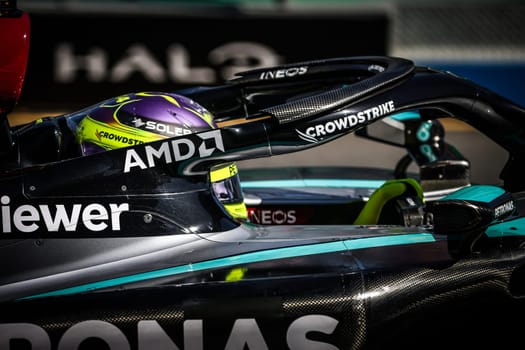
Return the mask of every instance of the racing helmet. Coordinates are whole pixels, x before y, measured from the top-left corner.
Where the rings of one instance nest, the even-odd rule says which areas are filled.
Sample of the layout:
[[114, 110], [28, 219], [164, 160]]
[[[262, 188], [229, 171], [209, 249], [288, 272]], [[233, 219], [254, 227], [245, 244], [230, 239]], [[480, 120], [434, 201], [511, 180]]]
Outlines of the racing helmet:
[[172, 93], [146, 92], [140, 92], [123, 95], [110, 99], [79, 113], [70, 120], [74, 120], [76, 125], [72, 128], [79, 144], [82, 155], [88, 155], [99, 152], [151, 142], [166, 138], [184, 135], [216, 128], [216, 125], [210, 112], [194, 101], [184, 96]]
[[[211, 113], [201, 105], [187, 97], [174, 93], [152, 92], [140, 92], [127, 94], [110, 99], [72, 115], [68, 123], [75, 134], [82, 155], [88, 155], [117, 148], [128, 147], [172, 137], [213, 129], [217, 126]], [[235, 163], [227, 163], [213, 167], [210, 171], [210, 181], [216, 197], [232, 217], [239, 220], [247, 219], [247, 213], [241, 188], [237, 167]]]
[[241, 221], [247, 220], [248, 214], [240, 184], [240, 180], [236, 163], [232, 162], [230, 163], [222, 164], [212, 167], [210, 171], [210, 179], [214, 193], [217, 198], [230, 214], [234, 218]]

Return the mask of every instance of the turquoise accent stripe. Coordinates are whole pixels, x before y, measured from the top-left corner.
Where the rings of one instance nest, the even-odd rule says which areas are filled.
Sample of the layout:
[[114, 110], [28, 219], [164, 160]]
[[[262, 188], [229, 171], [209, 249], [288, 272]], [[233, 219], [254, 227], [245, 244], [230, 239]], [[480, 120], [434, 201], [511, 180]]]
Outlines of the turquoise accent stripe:
[[201, 271], [209, 269], [222, 268], [238, 265], [280, 259], [336, 252], [349, 250], [398, 245], [434, 242], [435, 240], [431, 234], [425, 233], [414, 233], [411, 234], [364, 238], [313, 244], [299, 246], [279, 248], [241, 254], [235, 256], [227, 257], [178, 266], [115, 278], [111, 279], [34, 295], [22, 298], [23, 299], [31, 299], [51, 296], [68, 295], [101, 289], [131, 283], [144, 281], [163, 277], [174, 276], [184, 273]]
[[458, 190], [442, 198], [442, 200], [469, 200], [487, 203], [504, 194], [505, 192], [503, 189], [497, 186], [489, 185], [475, 185], [473, 186], [465, 187]]
[[499, 237], [520, 236], [525, 236], [525, 218], [519, 218], [514, 220], [502, 222], [489, 226], [485, 232], [485, 234], [489, 237], [495, 238]]
[[288, 179], [284, 180], [271, 180], [249, 181], [241, 181], [241, 188], [272, 188], [276, 187], [281, 188], [314, 187], [329, 187], [338, 188], [342, 187], [363, 188], [379, 188], [384, 182], [384, 180], [355, 180], [333, 179], [304, 179], [300, 180], [296, 179]]
[[416, 119], [420, 119], [420, 113], [417, 111], [409, 111], [405, 112], [402, 112], [391, 115], [390, 117], [395, 120], [400, 121]]
[[428, 233], [416, 233], [412, 234], [399, 235], [363, 238], [359, 239], [345, 240], [344, 242], [348, 250], [355, 250], [369, 248], [389, 246], [400, 245], [423, 243], [435, 242], [435, 239], [433, 235]]

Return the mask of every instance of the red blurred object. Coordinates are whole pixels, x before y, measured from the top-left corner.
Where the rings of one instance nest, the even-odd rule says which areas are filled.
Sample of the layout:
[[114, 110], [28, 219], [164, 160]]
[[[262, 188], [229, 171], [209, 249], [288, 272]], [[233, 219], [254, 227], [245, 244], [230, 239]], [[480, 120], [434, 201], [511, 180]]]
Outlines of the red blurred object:
[[0, 1], [0, 114], [6, 114], [12, 111], [20, 96], [25, 76], [29, 53], [30, 31], [30, 23], [29, 14], [17, 9], [13, 2], [5, 1]]

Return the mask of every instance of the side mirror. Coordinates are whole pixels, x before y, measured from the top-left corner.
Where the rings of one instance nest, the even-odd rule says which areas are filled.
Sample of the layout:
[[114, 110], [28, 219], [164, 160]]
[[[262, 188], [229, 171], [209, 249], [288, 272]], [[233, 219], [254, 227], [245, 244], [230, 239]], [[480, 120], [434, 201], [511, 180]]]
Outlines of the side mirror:
[[405, 129], [406, 131], [405, 121], [415, 119], [420, 121], [420, 115], [416, 112], [404, 112], [383, 118], [356, 131], [355, 135], [394, 146], [401, 147], [406, 147], [406, 140]]
[[[450, 152], [451, 146], [446, 144], [444, 140], [444, 129], [441, 123], [438, 119], [430, 120], [423, 120], [419, 111], [405, 111], [381, 119], [360, 129], [355, 132], [357, 136], [366, 138], [394, 146], [398, 147], [402, 147], [406, 149], [411, 159], [416, 162], [419, 166], [439, 160], [446, 159], [450, 159]], [[463, 159], [463, 157], [456, 151], [453, 159]]]
[[480, 239], [489, 225], [497, 220], [501, 220], [516, 213], [516, 206], [512, 195], [497, 186], [487, 185], [477, 185], [465, 187], [439, 200], [426, 202], [426, 210], [431, 219], [435, 234], [443, 235], [447, 235], [450, 245], [450, 249], [453, 254], [467, 254], [473, 252], [475, 243]]
[[449, 159], [447, 160], [440, 160], [426, 164], [421, 165], [420, 170], [420, 183], [424, 191], [427, 199], [431, 199], [434, 197], [441, 197], [463, 187], [471, 185], [470, 168], [470, 162], [466, 160], [461, 160]]

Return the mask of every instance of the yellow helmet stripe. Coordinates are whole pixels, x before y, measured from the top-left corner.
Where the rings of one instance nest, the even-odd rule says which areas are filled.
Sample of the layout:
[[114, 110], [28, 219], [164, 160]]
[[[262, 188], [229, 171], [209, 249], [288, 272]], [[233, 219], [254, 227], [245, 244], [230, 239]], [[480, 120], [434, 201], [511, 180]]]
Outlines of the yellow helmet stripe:
[[207, 122], [209, 126], [214, 127], [213, 123], [213, 119], [210, 113], [203, 113], [205, 114], [200, 113], [193, 109], [189, 108], [184, 108], [187, 110], [193, 113], [198, 116], [206, 122]]
[[144, 92], [139, 92], [141, 93], [136, 93], [137, 96], [154, 96], [161, 97], [172, 103], [178, 107], [180, 107], [180, 105], [177, 100], [172, 97], [172, 96], [161, 94], [155, 94]]
[[127, 127], [124, 128], [119, 125], [111, 126], [101, 122], [99, 122], [87, 116], [82, 123], [82, 127], [78, 135], [79, 139], [84, 142], [86, 141], [91, 142], [107, 149], [112, 149], [135, 145], [159, 140], [165, 138], [165, 136], [141, 130], [134, 129]]
[[130, 96], [128, 95], [124, 95], [117, 97], [116, 101], [118, 105], [120, 103], [121, 103], [130, 99]]
[[223, 203], [223, 204], [225, 208], [232, 217], [236, 219], [246, 219], [248, 218], [248, 214], [246, 206], [244, 202], [239, 202], [241, 203], [229, 203], [227, 204]]
[[[132, 131], [129, 132], [135, 132], [132, 130], [135, 130], [134, 128], [127, 126], [121, 123], [120, 122], [117, 117], [118, 115], [119, 110], [124, 106], [129, 103], [135, 102], [140, 100], [131, 100], [131, 99], [124, 102], [120, 103], [113, 113], [113, 119], [124, 129], [128, 129]], [[103, 106], [101, 107], [105, 107], [107, 106]]]
[[230, 163], [216, 169], [212, 169], [210, 172], [210, 181], [212, 182], [216, 182], [224, 180], [236, 175], [238, 173], [238, 169], [236, 165], [236, 163]]

